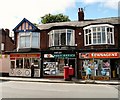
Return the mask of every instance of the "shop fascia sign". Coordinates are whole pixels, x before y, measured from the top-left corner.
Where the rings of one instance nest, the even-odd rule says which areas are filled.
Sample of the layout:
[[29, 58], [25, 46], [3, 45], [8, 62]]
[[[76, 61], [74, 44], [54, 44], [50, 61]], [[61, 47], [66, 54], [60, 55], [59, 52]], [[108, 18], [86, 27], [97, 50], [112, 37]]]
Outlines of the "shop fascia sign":
[[10, 54], [10, 58], [39, 58], [40, 56], [40, 54]]
[[79, 58], [120, 58], [120, 53], [118, 52], [94, 52], [90, 53], [79, 53]]
[[75, 58], [75, 54], [65, 54], [57, 53], [59, 54], [55, 53], [53, 54], [44, 54], [44, 58]]
[[75, 54], [54, 54], [54, 57], [57, 58], [75, 58]]

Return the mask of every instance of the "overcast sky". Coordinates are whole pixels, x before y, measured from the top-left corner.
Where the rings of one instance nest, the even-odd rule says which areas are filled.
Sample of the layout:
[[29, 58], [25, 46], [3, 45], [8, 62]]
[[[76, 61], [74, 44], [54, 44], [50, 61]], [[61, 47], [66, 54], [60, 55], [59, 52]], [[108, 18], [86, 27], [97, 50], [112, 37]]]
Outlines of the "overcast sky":
[[72, 20], [77, 20], [77, 16], [78, 8], [83, 7], [85, 12], [85, 18], [87, 19], [96, 18], [113, 17], [117, 17], [118, 15], [118, 1], [120, 1], [120, 0], [0, 0], [0, 28], [7, 28], [11, 30], [17, 25], [18, 25], [20, 21], [24, 18], [26, 18], [33, 23], [39, 23], [40, 21], [40, 17], [44, 16], [44, 15], [49, 13], [54, 14], [62, 13], [65, 15], [70, 16], [68, 17]]

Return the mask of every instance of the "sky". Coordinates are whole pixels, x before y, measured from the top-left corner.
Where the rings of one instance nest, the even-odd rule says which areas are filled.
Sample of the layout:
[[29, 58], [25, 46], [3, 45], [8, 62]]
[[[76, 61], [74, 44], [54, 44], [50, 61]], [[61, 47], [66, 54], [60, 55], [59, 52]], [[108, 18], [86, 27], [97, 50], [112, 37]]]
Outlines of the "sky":
[[68, 18], [72, 21], [78, 20], [78, 8], [84, 8], [85, 18], [86, 19], [107, 18], [105, 17], [118, 17], [118, 3], [120, 0], [0, 0], [0, 20], [0, 28], [8, 28], [12, 33], [12, 29], [13, 29], [18, 25], [20, 21], [24, 18], [28, 19], [30, 22], [39, 24], [41, 20], [41, 17], [48, 13], [53, 14], [57, 14], [61, 13], [70, 17]]

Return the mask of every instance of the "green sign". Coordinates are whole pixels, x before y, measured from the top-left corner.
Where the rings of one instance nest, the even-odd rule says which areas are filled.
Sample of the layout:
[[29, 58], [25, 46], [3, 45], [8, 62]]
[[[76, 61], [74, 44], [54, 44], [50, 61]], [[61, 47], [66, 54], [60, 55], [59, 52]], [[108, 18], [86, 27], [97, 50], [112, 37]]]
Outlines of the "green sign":
[[57, 58], [75, 58], [75, 54], [54, 54], [54, 57]]

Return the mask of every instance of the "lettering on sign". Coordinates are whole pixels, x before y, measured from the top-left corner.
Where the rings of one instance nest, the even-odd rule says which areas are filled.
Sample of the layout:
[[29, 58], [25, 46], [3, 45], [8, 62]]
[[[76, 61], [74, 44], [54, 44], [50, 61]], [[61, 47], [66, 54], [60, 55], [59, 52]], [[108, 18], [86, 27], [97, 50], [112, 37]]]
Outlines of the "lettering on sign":
[[79, 53], [79, 58], [120, 58], [120, 53], [118, 52], [94, 52], [90, 53]]
[[97, 52], [99, 53], [90, 53], [90, 58], [119, 58], [119, 53], [117, 52], [99, 52], [101, 53]]
[[40, 54], [10, 54], [10, 58], [24, 58], [28, 57], [29, 58], [30, 57], [35, 58], [39, 58], [40, 56]]

